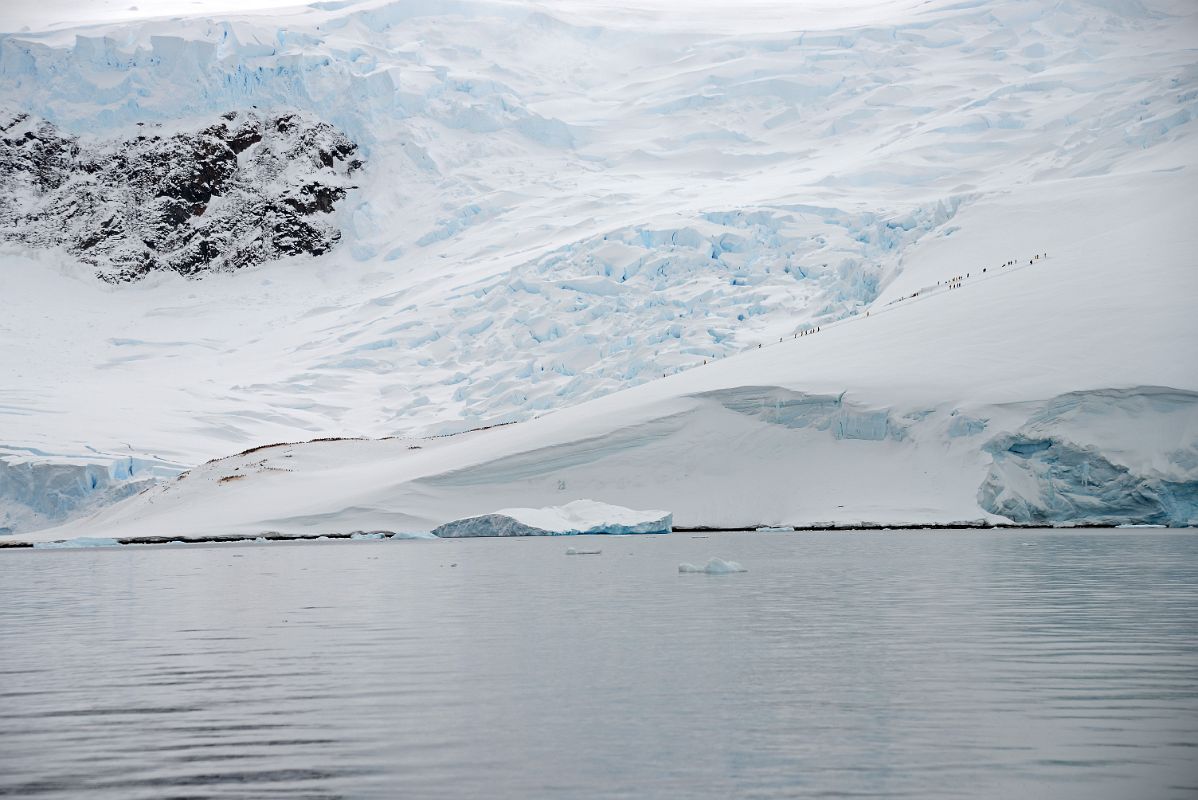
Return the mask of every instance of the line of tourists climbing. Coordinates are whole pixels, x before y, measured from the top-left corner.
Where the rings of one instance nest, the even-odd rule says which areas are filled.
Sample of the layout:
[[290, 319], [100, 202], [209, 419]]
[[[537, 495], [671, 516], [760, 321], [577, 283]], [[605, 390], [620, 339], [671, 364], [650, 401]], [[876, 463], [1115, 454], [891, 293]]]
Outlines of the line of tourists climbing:
[[[949, 289], [961, 288], [962, 281], [971, 277], [971, 273], [967, 272], [964, 276], [959, 275], [942, 282], [937, 280], [937, 286], [945, 285]], [[1031, 265], [1043, 258], [1047, 260], [1047, 252], [1036, 254], [1028, 260], [1028, 265]], [[1002, 264], [996, 269], [1001, 269], [1007, 267], [1014, 267], [1019, 263], [1018, 260], [1010, 260]], [[983, 267], [981, 272], [984, 274], [988, 273], [988, 268]], [[918, 295], [917, 291], [912, 297]]]
[[[921, 292], [944, 285], [948, 289], [957, 289], [962, 287], [964, 280], [969, 279], [972, 273], [967, 271], [964, 275], [954, 276], [944, 281], [937, 281], [936, 287], [926, 287], [909, 295], [892, 300], [888, 305], [920, 296]], [[793, 340], [820, 332], [821, 326], [816, 326], [793, 333]], [[1036, 254], [1027, 261], [1030, 266], [1041, 259], [1046, 259], [1049, 255], [1045, 252]], [[998, 269], [1017, 266], [1019, 262], [1013, 259], [999, 265]], [[984, 267], [980, 272], [987, 275], [989, 269]], [[709, 359], [703, 359], [703, 365], [707, 365]], [[867, 309], [864, 317], [869, 317], [870, 313]], [[785, 337], [779, 337], [779, 344], [783, 341]], [[758, 349], [762, 348], [764, 344], [758, 343]], [[666, 377], [667, 372], [662, 375]]]

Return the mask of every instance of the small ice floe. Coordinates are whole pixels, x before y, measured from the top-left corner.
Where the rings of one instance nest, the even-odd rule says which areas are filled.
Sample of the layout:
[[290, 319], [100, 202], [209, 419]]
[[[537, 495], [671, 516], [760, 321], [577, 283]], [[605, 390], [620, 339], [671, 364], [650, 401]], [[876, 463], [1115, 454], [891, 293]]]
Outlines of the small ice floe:
[[390, 537], [391, 540], [404, 540], [427, 539], [434, 539], [439, 538], [430, 532], [393, 532]]
[[566, 551], [565, 555], [598, 555], [602, 553], [602, 550], [590, 550], [578, 549], [570, 546]]
[[740, 563], [733, 561], [727, 561], [713, 556], [703, 567], [688, 563], [681, 563], [678, 568], [679, 573], [701, 573], [714, 575], [746, 572], [747, 571]]
[[109, 547], [120, 546], [120, 542], [115, 539], [109, 538], [98, 538], [83, 537], [79, 538], [49, 542], [40, 542], [34, 543], [33, 548], [40, 549], [72, 548], [93, 547]]
[[387, 534], [383, 532], [356, 532], [351, 534], [349, 538], [352, 540], [379, 540], [387, 538]]

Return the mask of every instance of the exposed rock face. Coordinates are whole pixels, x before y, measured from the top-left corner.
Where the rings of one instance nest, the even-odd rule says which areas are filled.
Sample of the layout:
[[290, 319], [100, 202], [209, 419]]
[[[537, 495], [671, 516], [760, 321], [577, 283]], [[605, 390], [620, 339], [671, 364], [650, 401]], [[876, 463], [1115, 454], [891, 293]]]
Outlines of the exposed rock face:
[[50, 123], [22, 113], [0, 113], [0, 237], [39, 246], [60, 246], [98, 269], [98, 276], [112, 282], [135, 280], [155, 270], [172, 270], [186, 276], [214, 270], [230, 270], [290, 255], [326, 253], [341, 237], [328, 215], [353, 186], [351, 176], [363, 163], [355, 157], [357, 145], [332, 126], [303, 114], [260, 115], [252, 112], [230, 112], [201, 130], [168, 134], [146, 126], [144, 134], [125, 141], [90, 142], [64, 133]]

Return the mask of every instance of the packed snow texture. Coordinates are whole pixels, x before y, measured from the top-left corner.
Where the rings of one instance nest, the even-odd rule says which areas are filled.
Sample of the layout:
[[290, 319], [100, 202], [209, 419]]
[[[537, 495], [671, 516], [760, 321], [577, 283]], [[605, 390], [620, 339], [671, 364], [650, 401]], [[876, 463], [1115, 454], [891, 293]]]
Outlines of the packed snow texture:
[[[1192, 55], [1197, 12], [1189, 2], [877, 2], [817, 14], [794, 2], [670, 14], [566, 0], [551, 6], [470, 0], [447, 5], [372, 0], [314, 5], [280, 15], [169, 19], [0, 35], [0, 105], [49, 120], [66, 135], [128, 142], [143, 124], [196, 131], [227, 111], [320, 119], [357, 143], [364, 166], [333, 214], [342, 239], [334, 250], [188, 281], [169, 273], [113, 288], [64, 255], [11, 244], [1, 251], [0, 452], [80, 465], [135, 456], [184, 467], [259, 444], [341, 436], [398, 439], [282, 447], [239, 460], [246, 478], [217, 483], [232, 461], [203, 466], [153, 492], [160, 523], [270, 530], [416, 530], [513, 504], [557, 505], [570, 496], [673, 510], [681, 524], [775, 525], [829, 521], [1192, 520], [1194, 441], [1187, 413], [1198, 369], [1181, 348], [1198, 337], [1187, 303], [1197, 294], [1192, 260], [1198, 75]], [[1156, 439], [1116, 447], [1107, 436], [1138, 402]], [[112, 521], [148, 514], [145, 497], [112, 509]], [[1089, 399], [1085, 415], [1051, 410], [1079, 392]], [[209, 512], [188, 518], [173, 503], [203, 498]], [[531, 418], [531, 422], [441, 438], [419, 438]]]
[[681, 563], [678, 568], [678, 572], [683, 574], [692, 573], [700, 573], [712, 575], [720, 575], [744, 572], [748, 571], [739, 563], [734, 561], [726, 561], [717, 557], [711, 557], [706, 564], [700, 566], [689, 563]]
[[640, 511], [589, 500], [577, 500], [558, 507], [538, 508], [512, 508], [478, 516], [451, 521], [436, 528], [432, 534], [442, 538], [608, 534], [646, 534], [669, 533], [672, 529], [672, 516], [670, 512], [653, 510]]

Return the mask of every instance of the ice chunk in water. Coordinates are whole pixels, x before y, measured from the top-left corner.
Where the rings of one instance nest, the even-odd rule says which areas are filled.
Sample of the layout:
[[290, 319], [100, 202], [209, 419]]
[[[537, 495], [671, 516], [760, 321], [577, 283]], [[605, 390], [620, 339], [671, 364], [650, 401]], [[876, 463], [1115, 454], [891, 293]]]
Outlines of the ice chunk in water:
[[560, 507], [503, 509], [490, 514], [456, 520], [441, 526], [432, 532], [440, 537], [449, 538], [459, 537], [616, 534], [667, 533], [672, 530], [672, 512], [657, 510], [635, 510], [591, 500], [575, 500]]
[[716, 557], [711, 557], [704, 566], [698, 566], [688, 563], [681, 563], [678, 568], [679, 573], [702, 573], [715, 575], [720, 574], [738, 573], [747, 571], [740, 563], [733, 561], [726, 561]]
[[91, 547], [101, 547], [120, 546], [120, 542], [115, 539], [109, 538], [100, 538], [82, 537], [79, 538], [49, 542], [37, 542], [33, 544], [34, 548], [68, 548]]

